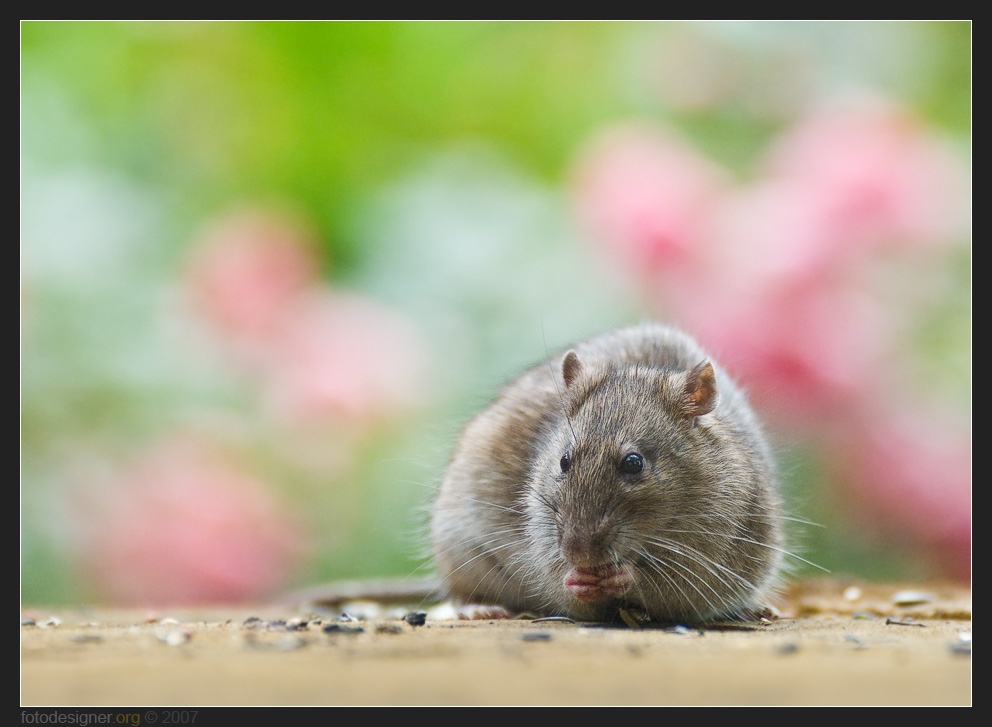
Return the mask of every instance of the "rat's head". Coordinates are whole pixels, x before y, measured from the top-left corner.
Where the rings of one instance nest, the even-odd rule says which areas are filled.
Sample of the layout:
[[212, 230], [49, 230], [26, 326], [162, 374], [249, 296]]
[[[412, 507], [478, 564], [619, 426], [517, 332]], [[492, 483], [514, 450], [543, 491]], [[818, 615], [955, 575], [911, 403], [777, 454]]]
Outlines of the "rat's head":
[[740, 588], [748, 577], [724, 574], [721, 552], [741, 545], [730, 538], [711, 537], [736, 528], [735, 482], [749, 479], [750, 474], [733, 469], [740, 458], [715, 412], [719, 397], [714, 369], [707, 360], [683, 371], [667, 371], [645, 366], [608, 366], [598, 369], [587, 366], [571, 351], [562, 360], [560, 376], [562, 415], [552, 426], [536, 460], [527, 497], [528, 530], [536, 545], [535, 566], [544, 569], [557, 598], [575, 614], [597, 618], [615, 615], [618, 604], [626, 603], [652, 610], [651, 604], [702, 601], [725, 606], [727, 598], [716, 591]]

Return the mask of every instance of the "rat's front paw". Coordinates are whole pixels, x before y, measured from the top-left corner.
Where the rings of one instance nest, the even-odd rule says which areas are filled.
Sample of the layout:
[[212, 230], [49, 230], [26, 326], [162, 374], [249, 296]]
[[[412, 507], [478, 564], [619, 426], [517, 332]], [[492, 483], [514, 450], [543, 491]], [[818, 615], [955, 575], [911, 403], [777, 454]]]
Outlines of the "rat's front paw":
[[456, 607], [456, 612], [459, 619], [464, 620], [494, 620], [513, 619], [516, 614], [501, 606], [481, 604], [464, 604]]

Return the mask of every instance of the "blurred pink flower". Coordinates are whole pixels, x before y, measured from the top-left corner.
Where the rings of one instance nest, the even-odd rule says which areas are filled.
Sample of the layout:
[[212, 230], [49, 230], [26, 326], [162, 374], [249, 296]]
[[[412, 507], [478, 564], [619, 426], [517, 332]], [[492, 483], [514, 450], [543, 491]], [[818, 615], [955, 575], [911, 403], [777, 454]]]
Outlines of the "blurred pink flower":
[[190, 273], [192, 292], [205, 318], [212, 324], [219, 342], [233, 353], [233, 361], [249, 371], [262, 396], [284, 423], [311, 424], [319, 420], [365, 423], [397, 413], [421, 400], [426, 374], [424, 348], [412, 324], [396, 312], [357, 295], [335, 291], [318, 279], [314, 244], [296, 221], [259, 213], [244, 213], [220, 220], [196, 243]]
[[805, 419], [816, 424], [827, 411], [840, 411], [868, 391], [864, 373], [878, 367], [894, 346], [903, 311], [858, 287], [886, 245], [912, 246], [946, 240], [959, 222], [962, 173], [941, 141], [905, 113], [873, 105], [818, 114], [785, 131], [771, 149], [761, 175], [752, 184], [731, 186], [725, 174], [714, 164], [664, 133], [624, 124], [597, 137], [579, 157], [576, 178], [578, 213], [621, 273], [640, 272], [633, 280], [650, 306], [693, 331], [793, 422]]
[[672, 134], [645, 126], [625, 125], [610, 130], [590, 142], [579, 156], [575, 174], [577, 212], [619, 267], [638, 277], [653, 274], [676, 276], [682, 269], [695, 265], [705, 243], [714, 208], [728, 188], [729, 181], [725, 172]]
[[843, 417], [872, 388], [871, 372], [877, 369], [890, 342], [887, 313], [872, 298], [855, 289], [842, 286], [807, 286], [758, 291], [746, 296], [719, 296], [686, 310], [681, 319], [748, 390], [763, 410], [792, 426], [818, 428], [826, 417]]
[[300, 223], [288, 217], [249, 210], [222, 218], [210, 227], [195, 243], [190, 268], [190, 287], [201, 314], [229, 339], [249, 346], [263, 343], [281, 322], [285, 308], [318, 281], [318, 268], [314, 245], [309, 234]]
[[864, 412], [860, 418], [834, 433], [838, 440], [837, 447], [845, 455], [836, 462], [851, 495], [874, 523], [882, 525], [879, 534], [936, 558], [939, 572], [948, 578], [969, 579], [971, 572], [971, 455], [970, 432], [957, 418], [922, 409], [918, 411], [899, 411], [880, 414], [876, 411]]
[[714, 211], [713, 236], [707, 240], [710, 289], [717, 288], [722, 294], [747, 297], [788, 289], [799, 291], [806, 285], [829, 285], [837, 272], [839, 252], [831, 225], [824, 223], [828, 216], [824, 201], [815, 189], [783, 179], [764, 179], [726, 195], [719, 209]]
[[964, 170], [943, 140], [907, 112], [882, 105], [864, 105], [819, 112], [797, 124], [778, 139], [767, 155], [766, 177], [804, 188], [809, 197], [820, 201], [819, 221], [825, 233], [821, 238], [833, 248], [820, 254], [822, 263], [831, 263], [830, 256], [842, 260], [854, 253], [886, 247], [908, 247], [946, 242], [961, 226], [967, 197]]
[[332, 418], [361, 422], [394, 416], [423, 400], [427, 377], [426, 358], [422, 343], [412, 325], [394, 312], [359, 296], [319, 289], [297, 300], [274, 335], [263, 383], [274, 410], [285, 420], [303, 422]]
[[121, 605], [162, 605], [242, 602], [263, 597], [288, 582], [296, 558], [305, 552], [299, 526], [254, 475], [237, 462], [203, 442], [188, 440], [164, 441], [116, 473], [103, 489], [89, 487], [80, 514], [83, 526], [78, 553], [91, 582], [107, 598]]

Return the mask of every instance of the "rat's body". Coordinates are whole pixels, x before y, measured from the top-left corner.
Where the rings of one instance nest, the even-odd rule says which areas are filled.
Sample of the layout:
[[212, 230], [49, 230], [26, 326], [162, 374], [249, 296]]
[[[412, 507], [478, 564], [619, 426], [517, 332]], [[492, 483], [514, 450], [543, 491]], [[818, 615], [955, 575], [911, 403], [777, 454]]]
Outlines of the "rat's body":
[[432, 536], [435, 562], [448, 595], [464, 603], [500, 606], [509, 611], [564, 615], [583, 620], [613, 620], [622, 608], [640, 611], [655, 621], [687, 623], [738, 617], [761, 609], [778, 573], [782, 545], [776, 477], [770, 451], [744, 398], [690, 338], [672, 328], [647, 324], [598, 336], [522, 374], [463, 430], [432, 510]]

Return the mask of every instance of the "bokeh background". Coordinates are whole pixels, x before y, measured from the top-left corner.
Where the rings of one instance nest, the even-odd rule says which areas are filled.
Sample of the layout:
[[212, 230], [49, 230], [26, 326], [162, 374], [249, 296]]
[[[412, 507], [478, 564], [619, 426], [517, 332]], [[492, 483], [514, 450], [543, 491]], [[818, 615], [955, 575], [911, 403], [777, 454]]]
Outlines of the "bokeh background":
[[656, 317], [688, 328], [747, 387], [775, 439], [794, 526], [794, 552], [834, 572], [873, 578], [971, 578], [971, 25], [966, 22], [557, 22], [525, 23], [402, 22], [24, 22], [21, 26], [21, 589], [24, 603], [164, 604], [246, 600], [329, 579], [424, 573], [424, 514], [459, 428], [511, 375], [561, 346], [610, 326]]

